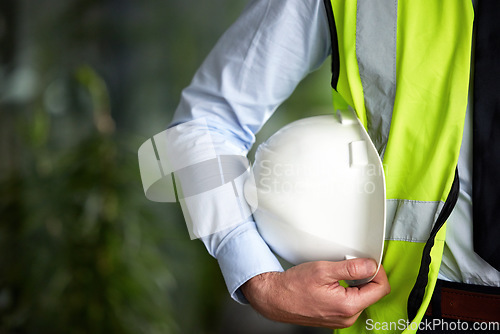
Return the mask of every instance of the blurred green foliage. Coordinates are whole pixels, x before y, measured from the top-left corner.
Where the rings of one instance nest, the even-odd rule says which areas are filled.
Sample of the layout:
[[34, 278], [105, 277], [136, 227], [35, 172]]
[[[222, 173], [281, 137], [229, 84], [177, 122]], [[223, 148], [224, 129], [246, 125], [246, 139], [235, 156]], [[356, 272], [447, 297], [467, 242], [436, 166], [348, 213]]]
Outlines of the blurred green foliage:
[[20, 155], [8, 176], [2, 179], [0, 189], [0, 248], [0, 265], [2, 269], [0, 280], [0, 331], [8, 333], [178, 333], [182, 324], [181, 312], [173, 305], [178, 281], [172, 274], [172, 263], [182, 259], [175, 256], [183, 250], [167, 249], [171, 239], [183, 238], [182, 226], [168, 220], [180, 221], [178, 212], [168, 213], [145, 202], [139, 183], [135, 152], [136, 146], [129, 137], [115, 132], [108, 108], [105, 87], [99, 77], [88, 66], [77, 69], [68, 84], [68, 90], [80, 89], [88, 94], [90, 110], [85, 133], [65, 142], [58, 132], [56, 121], [40, 107], [25, 115], [31, 118], [28, 123], [21, 116], [13, 122], [17, 141], [16, 154]]
[[[173, 204], [148, 203], [143, 193], [137, 162], [137, 150], [141, 143], [167, 126], [181, 92], [217, 39], [243, 8], [245, 1], [223, 0], [204, 1], [184, 0], [153, 1], [111, 0], [3, 0], [0, 4], [0, 333], [220, 333], [221, 307], [229, 298], [216, 262], [207, 253], [200, 241], [190, 241], [179, 207]], [[305, 80], [259, 134], [258, 141], [265, 139], [279, 127], [297, 118], [329, 112], [328, 63], [323, 69]]]

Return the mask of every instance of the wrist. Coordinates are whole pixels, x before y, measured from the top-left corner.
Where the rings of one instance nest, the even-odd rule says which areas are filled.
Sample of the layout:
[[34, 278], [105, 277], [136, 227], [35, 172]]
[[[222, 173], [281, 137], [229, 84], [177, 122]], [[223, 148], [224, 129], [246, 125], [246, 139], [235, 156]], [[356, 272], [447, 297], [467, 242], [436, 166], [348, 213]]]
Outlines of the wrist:
[[282, 273], [280, 272], [267, 272], [255, 276], [250, 279], [245, 283], [241, 286], [241, 290], [245, 297], [255, 309], [262, 311], [262, 306], [269, 304], [269, 300], [272, 298], [273, 293], [276, 289], [272, 286], [276, 286], [276, 282], [279, 277]]

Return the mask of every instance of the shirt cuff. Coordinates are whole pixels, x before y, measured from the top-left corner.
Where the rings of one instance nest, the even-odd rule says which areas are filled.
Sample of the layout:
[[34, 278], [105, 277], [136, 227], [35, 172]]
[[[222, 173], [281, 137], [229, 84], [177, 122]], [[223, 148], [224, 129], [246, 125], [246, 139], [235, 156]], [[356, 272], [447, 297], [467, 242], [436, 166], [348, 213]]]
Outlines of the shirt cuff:
[[241, 291], [240, 287], [251, 278], [262, 273], [269, 272], [283, 271], [283, 268], [278, 260], [264, 241], [256, 229], [247, 230], [243, 233], [233, 236], [223, 244], [217, 255], [217, 259], [226, 283], [229, 292], [233, 299], [242, 304], [247, 304], [249, 303]]

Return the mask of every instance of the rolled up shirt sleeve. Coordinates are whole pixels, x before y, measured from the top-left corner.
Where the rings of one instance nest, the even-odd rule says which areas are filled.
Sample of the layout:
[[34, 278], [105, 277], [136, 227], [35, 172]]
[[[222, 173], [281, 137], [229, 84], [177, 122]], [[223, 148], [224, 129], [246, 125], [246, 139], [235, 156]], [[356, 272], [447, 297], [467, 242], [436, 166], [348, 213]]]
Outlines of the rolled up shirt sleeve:
[[[297, 85], [306, 75], [319, 67], [330, 54], [331, 48], [327, 17], [322, 0], [254, 0], [249, 3], [241, 15], [219, 40], [196, 73], [190, 85], [184, 89], [172, 122], [169, 127], [200, 119], [205, 119], [210, 142], [198, 141], [194, 144], [185, 146], [197, 149], [181, 149], [175, 142], [178, 154], [186, 161], [195, 160], [201, 149], [213, 149], [216, 155], [245, 156], [255, 141], [255, 135], [282, 102], [290, 96]], [[239, 289], [249, 278], [265, 272], [284, 270], [259, 233], [251, 216], [239, 223], [201, 237], [209, 253], [217, 259], [232, 298], [241, 303], [248, 303]], [[192, 224], [197, 226], [217, 224], [218, 216], [216, 212], [209, 215], [197, 215]], [[216, 208], [221, 206], [216, 197], [208, 195], [203, 204]], [[192, 140], [194, 130], [177, 138], [177, 143]], [[236, 191], [242, 195], [242, 188]]]

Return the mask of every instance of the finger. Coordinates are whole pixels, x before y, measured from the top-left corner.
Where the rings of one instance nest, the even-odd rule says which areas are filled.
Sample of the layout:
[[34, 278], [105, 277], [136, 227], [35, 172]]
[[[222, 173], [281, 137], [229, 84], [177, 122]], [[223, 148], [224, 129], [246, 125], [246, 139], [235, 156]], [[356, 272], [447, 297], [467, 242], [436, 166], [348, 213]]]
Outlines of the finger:
[[381, 265], [379, 271], [372, 281], [362, 286], [358, 287], [352, 287], [347, 288], [348, 292], [354, 303], [363, 309], [378, 301], [383, 297], [390, 293], [390, 286], [384, 269]]
[[374, 275], [377, 269], [377, 263], [372, 259], [362, 258], [354, 259], [336, 262], [331, 262], [330, 277], [336, 280], [357, 280], [366, 278], [370, 277]]
[[379, 283], [381, 284], [388, 281], [388, 279], [385, 270], [381, 264], [377, 275], [370, 281], [374, 283]]

